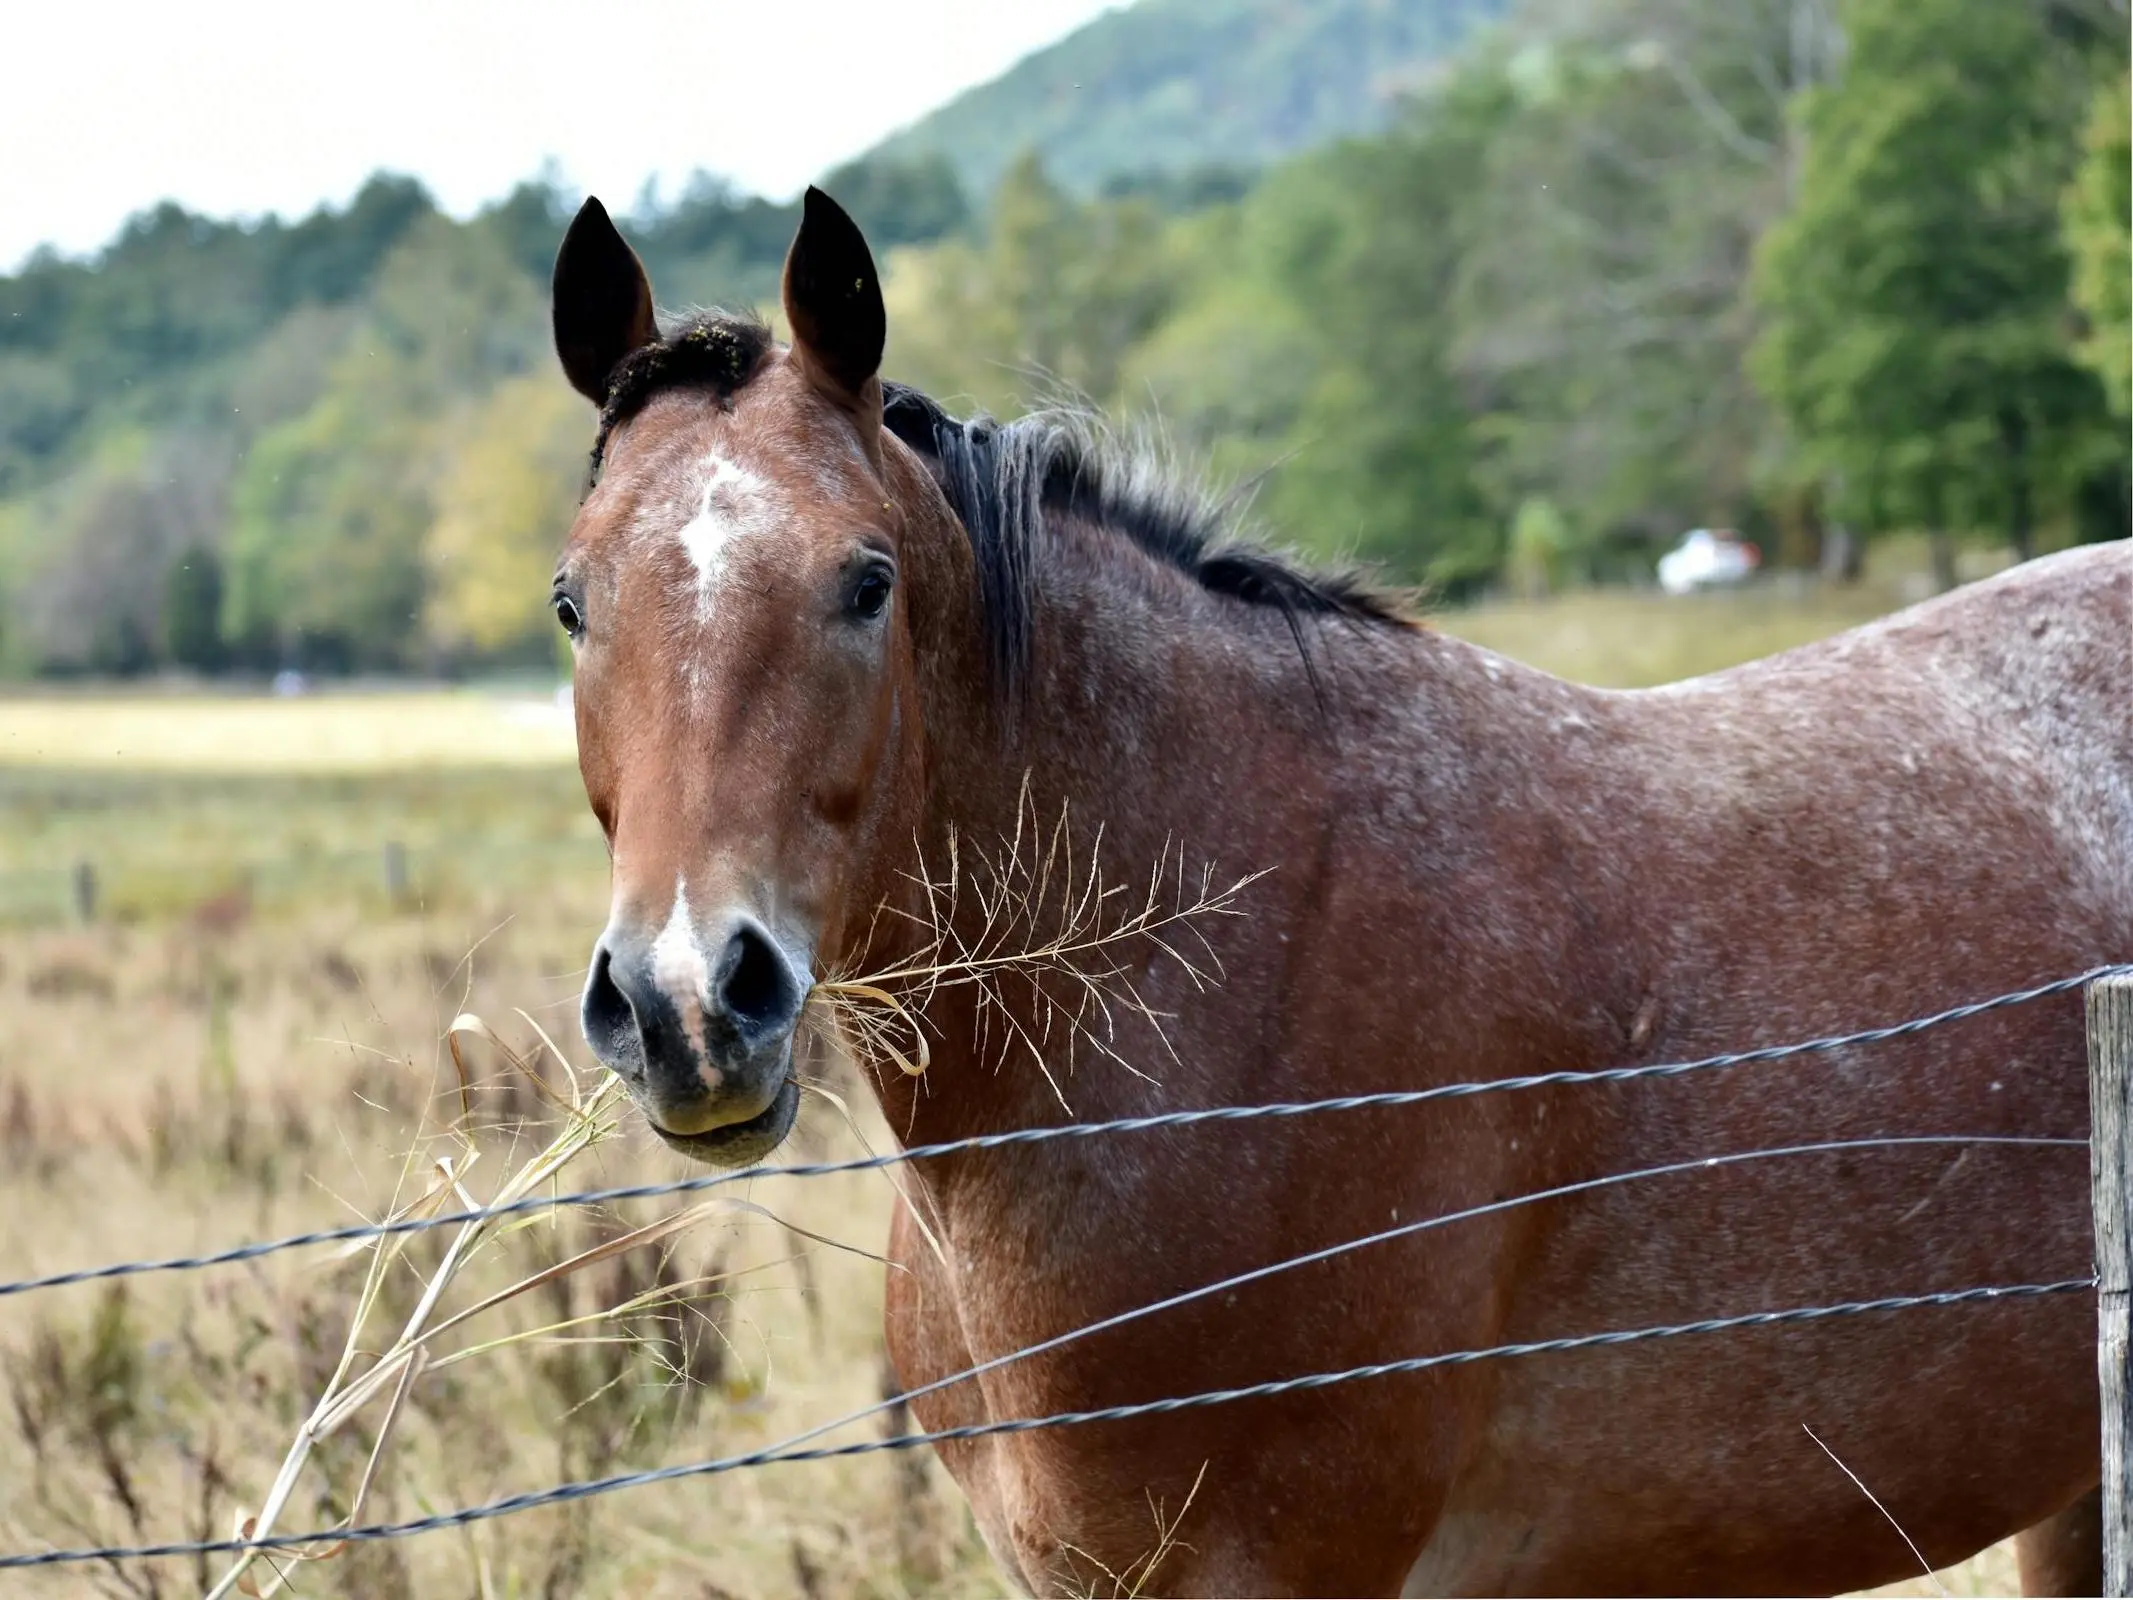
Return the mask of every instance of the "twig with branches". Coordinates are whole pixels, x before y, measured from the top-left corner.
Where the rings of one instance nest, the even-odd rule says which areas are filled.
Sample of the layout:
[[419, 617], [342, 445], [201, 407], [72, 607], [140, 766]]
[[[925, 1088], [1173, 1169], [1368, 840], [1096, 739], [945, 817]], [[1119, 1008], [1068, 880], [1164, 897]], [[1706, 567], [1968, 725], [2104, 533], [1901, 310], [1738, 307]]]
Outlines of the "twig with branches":
[[1014, 832], [996, 850], [970, 846], [951, 831], [941, 869], [922, 861], [912, 877], [922, 906], [914, 912], [890, 907], [889, 914], [917, 925], [922, 941], [916, 953], [878, 970], [824, 978], [809, 995], [815, 1017], [858, 1061], [921, 1076], [931, 1062], [927, 1009], [945, 990], [973, 991], [980, 1049], [999, 1038], [1001, 1059], [1027, 1052], [1064, 1108], [1072, 1113], [1053, 1056], [1062, 1051], [1068, 1077], [1081, 1048], [1092, 1049], [1137, 1077], [1156, 1081], [1120, 1051], [1122, 1020], [1145, 1022], [1163, 1052], [1176, 1059], [1164, 1025], [1169, 1017], [1144, 994], [1139, 976], [1158, 958], [1167, 959], [1198, 992], [1221, 983], [1223, 966], [1203, 924], [1245, 914], [1237, 902], [1262, 871], [1225, 881], [1210, 861], [1191, 871], [1182, 842], [1166, 838], [1144, 882], [1112, 881], [1102, 867], [1103, 827], [1079, 847], [1067, 805], [1047, 829], [1024, 778]]

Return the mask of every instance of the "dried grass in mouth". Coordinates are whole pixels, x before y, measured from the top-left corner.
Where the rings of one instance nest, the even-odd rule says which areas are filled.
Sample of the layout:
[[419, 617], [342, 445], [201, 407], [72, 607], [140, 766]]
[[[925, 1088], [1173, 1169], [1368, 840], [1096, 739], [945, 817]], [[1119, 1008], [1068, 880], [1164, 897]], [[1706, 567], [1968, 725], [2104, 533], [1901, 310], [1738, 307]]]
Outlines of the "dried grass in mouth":
[[[964, 988], [974, 991], [981, 1049], [997, 1037], [1001, 1063], [1027, 1053], [1070, 1116], [1072, 1107], [1047, 1055], [1061, 1045], [1069, 1077], [1080, 1050], [1090, 1049], [1136, 1076], [1156, 1080], [1120, 1053], [1121, 1019], [1145, 1022], [1161, 1050], [1175, 1060], [1162, 1013], [1144, 996], [1139, 976], [1158, 959], [1168, 960], [1201, 992], [1220, 983], [1223, 966], [1203, 924], [1246, 914], [1237, 903], [1261, 871], [1223, 882], [1210, 862], [1189, 873], [1183, 844], [1167, 838], [1144, 883], [1108, 880], [1102, 867], [1102, 827], [1078, 848], [1067, 807], [1048, 829], [1041, 823], [1025, 777], [1014, 832], [997, 851], [973, 850], [967, 862], [961, 840], [951, 831], [944, 868], [938, 874], [922, 859], [914, 879], [924, 904], [921, 913], [890, 912], [917, 925], [921, 943], [915, 955], [882, 969], [819, 980], [808, 997], [818, 1023], [860, 1063], [922, 1076], [931, 1062], [926, 1010], [941, 991]], [[966, 904], [976, 907], [977, 932], [963, 932]]]

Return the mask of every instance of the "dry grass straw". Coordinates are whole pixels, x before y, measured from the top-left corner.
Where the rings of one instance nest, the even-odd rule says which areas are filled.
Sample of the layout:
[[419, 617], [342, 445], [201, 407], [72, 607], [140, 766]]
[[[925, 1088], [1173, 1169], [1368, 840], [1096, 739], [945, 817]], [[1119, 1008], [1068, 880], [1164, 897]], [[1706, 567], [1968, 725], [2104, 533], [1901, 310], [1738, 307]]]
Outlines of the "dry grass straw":
[[1180, 1537], [1181, 1529], [1204, 1482], [1209, 1463], [1203, 1462], [1179, 1509], [1173, 1514], [1151, 1496], [1149, 1505], [1156, 1531], [1156, 1545], [1117, 1572], [1090, 1552], [1069, 1544], [1061, 1551], [1064, 1562], [1076, 1571], [1084, 1565], [1094, 1568], [1101, 1580], [1068, 1578], [1061, 1588], [1086, 1600], [1134, 1600], [1148, 1592], [1158, 1570], [1174, 1551], [1195, 1549]]
[[[1120, 1053], [1122, 1020], [1140, 1018], [1167, 1050], [1163, 1014], [1148, 1001], [1137, 978], [1158, 957], [1168, 958], [1201, 991], [1221, 980], [1221, 962], [1201, 923], [1240, 914], [1236, 902], [1257, 873], [1219, 887], [1212, 865], [1188, 874], [1183, 848], [1167, 842], [1143, 884], [1107, 882], [1101, 866], [1101, 829], [1079, 853], [1066, 809], [1050, 829], [1041, 828], [1025, 782], [1015, 830], [997, 851], [966, 852], [952, 837], [943, 874], [921, 870], [918, 953], [877, 970], [819, 981], [809, 996], [811, 1018], [857, 1063], [920, 1075], [930, 1062], [926, 1008], [945, 990], [974, 990], [983, 1033], [998, 1040], [1003, 1058], [1026, 1051], [1066, 1106], [1049, 1054], [1062, 1051], [1069, 1073], [1078, 1048], [1089, 1047], [1139, 1077], [1149, 1076]], [[523, 1274], [453, 1310], [449, 1293], [476, 1260], [527, 1230], [553, 1225], [554, 1212], [483, 1215], [452, 1228], [437, 1263], [424, 1274], [410, 1252], [415, 1233], [356, 1241], [338, 1259], [366, 1258], [339, 1363], [299, 1427], [257, 1512], [237, 1516], [236, 1537], [252, 1539], [274, 1534], [316, 1447], [365, 1411], [376, 1411], [374, 1442], [342, 1524], [357, 1525], [411, 1392], [426, 1375], [529, 1341], [627, 1339], [622, 1323], [715, 1281], [706, 1277], [663, 1283], [634, 1298], [561, 1321], [470, 1338], [471, 1323], [537, 1290], [617, 1256], [661, 1244], [717, 1213], [759, 1213], [820, 1244], [856, 1249], [782, 1221], [754, 1202], [725, 1198], [699, 1202]], [[401, 1162], [402, 1192], [421, 1176], [420, 1193], [395, 1203], [385, 1220], [508, 1207], [556, 1186], [563, 1173], [620, 1130], [628, 1102], [619, 1079], [603, 1071], [588, 1083], [532, 1017], [519, 1012], [561, 1070], [561, 1089], [477, 1016], [462, 1012], [445, 1037], [460, 1083], [458, 1115], [442, 1127], [426, 1127]], [[532, 1084], [558, 1115], [559, 1131], [481, 1201], [468, 1183], [481, 1151], [473, 1133], [465, 1043], [479, 1039]], [[296, 1553], [243, 1552], [210, 1592], [210, 1600], [238, 1593], [263, 1599], [287, 1587], [302, 1563], [330, 1559], [347, 1547], [340, 1543]], [[422, 1280], [413, 1308], [377, 1349], [368, 1340], [390, 1273], [405, 1268]], [[811, 1084], [813, 1092], [845, 1109], [833, 1090]]]
[[[661, 1243], [717, 1213], [739, 1210], [769, 1215], [762, 1207], [736, 1199], [716, 1199], [689, 1206], [527, 1272], [456, 1309], [446, 1310], [447, 1295], [481, 1254], [528, 1230], [553, 1226], [554, 1212], [484, 1215], [451, 1228], [440, 1261], [424, 1276], [409, 1257], [414, 1233], [353, 1242], [339, 1259], [368, 1258], [339, 1362], [296, 1435], [258, 1512], [237, 1518], [236, 1538], [261, 1538], [274, 1532], [315, 1446], [382, 1401], [368, 1460], [348, 1502], [345, 1525], [358, 1524], [411, 1390], [420, 1378], [509, 1347], [536, 1341], [608, 1342], [632, 1337], [619, 1328], [624, 1321], [669, 1306], [734, 1273], [665, 1280], [627, 1299], [579, 1315], [445, 1346], [443, 1342], [486, 1314], [614, 1258]], [[619, 1080], [603, 1071], [589, 1087], [534, 1019], [519, 1012], [563, 1071], [562, 1092], [477, 1016], [462, 1013], [446, 1037], [461, 1089], [459, 1118], [413, 1146], [403, 1165], [403, 1182], [427, 1169], [422, 1191], [388, 1211], [386, 1222], [431, 1215], [447, 1208], [494, 1213], [555, 1187], [563, 1172], [619, 1132], [627, 1103]], [[482, 1154], [471, 1129], [470, 1076], [464, 1050], [468, 1038], [485, 1041], [557, 1111], [560, 1128], [543, 1148], [511, 1170], [485, 1202], [469, 1188], [469, 1173]], [[211, 1600], [236, 1592], [266, 1598], [289, 1584], [298, 1565], [337, 1556], [345, 1544], [290, 1555], [242, 1554], [210, 1593]], [[423, 1278], [421, 1291], [398, 1331], [374, 1354], [366, 1352], [364, 1336], [384, 1301], [387, 1275], [403, 1263]], [[263, 1586], [250, 1577], [250, 1567], [263, 1560], [274, 1572]]]
[[[498, 1305], [636, 1245], [666, 1237], [695, 1219], [687, 1211], [526, 1276], [456, 1312], [439, 1316], [445, 1293], [482, 1246], [548, 1220], [539, 1213], [480, 1218], [457, 1226], [398, 1334], [365, 1365], [362, 1340], [382, 1300], [388, 1273], [408, 1256], [415, 1233], [355, 1242], [343, 1255], [367, 1254], [367, 1265], [339, 1362], [296, 1436], [258, 1512], [238, 1519], [237, 1538], [260, 1538], [273, 1533], [314, 1447], [379, 1398], [386, 1400], [368, 1463], [350, 1501], [347, 1522], [359, 1523], [378, 1466], [413, 1385], [422, 1371], [444, 1367], [529, 1334], [461, 1346], [439, 1357], [434, 1342]], [[507, 1207], [549, 1185], [585, 1150], [615, 1133], [623, 1103], [619, 1082], [609, 1077], [587, 1091], [560, 1050], [540, 1034], [564, 1069], [568, 1097], [559, 1098], [536, 1069], [508, 1047], [478, 1018], [463, 1013], [448, 1031], [447, 1040], [463, 1086], [462, 1117], [441, 1133], [456, 1153], [427, 1153], [420, 1139], [408, 1154], [403, 1181], [425, 1165], [429, 1176], [420, 1194], [390, 1210], [386, 1222], [434, 1214], [451, 1202], [469, 1211], [483, 1208], [467, 1186], [467, 1174], [482, 1153], [465, 1126], [467, 1073], [461, 1040], [471, 1035], [490, 1041], [563, 1112], [562, 1129], [543, 1150], [506, 1177], [487, 1205]], [[216, 1600], [230, 1593], [271, 1596], [287, 1583], [293, 1567], [275, 1566], [272, 1579], [262, 1588], [248, 1576], [258, 1553], [241, 1554], [210, 1594]], [[343, 1546], [296, 1555], [294, 1562], [329, 1558]], [[565, 1324], [535, 1332], [559, 1333]]]
[[[982, 1050], [996, 1042], [998, 1063], [1027, 1054], [1071, 1116], [1071, 1107], [1052, 1061], [1061, 1054], [1069, 1076], [1080, 1049], [1089, 1048], [1139, 1078], [1155, 1080], [1121, 1053], [1121, 1023], [1129, 1017], [1145, 1023], [1159, 1049], [1174, 1058], [1161, 1012], [1145, 998], [1137, 973], [1165, 957], [1201, 992], [1221, 982], [1223, 966], [1203, 924], [1244, 914], [1237, 903], [1261, 871], [1223, 883], [1210, 862], [1189, 873], [1183, 844], [1166, 839], [1144, 882], [1107, 881], [1102, 867], [1102, 826], [1079, 852], [1067, 806], [1048, 829], [1039, 817], [1025, 776], [1014, 831], [997, 850], [975, 849], [966, 863], [963, 842], [951, 831], [939, 873], [922, 860], [914, 878], [923, 906], [917, 914], [890, 909], [887, 915], [915, 926], [921, 942], [915, 954], [863, 975], [832, 976], [817, 983], [809, 998], [823, 1024], [857, 1060], [922, 1076], [931, 1060], [926, 1010], [946, 990], [973, 990]], [[966, 906], [976, 912], [975, 931], [967, 930]]]

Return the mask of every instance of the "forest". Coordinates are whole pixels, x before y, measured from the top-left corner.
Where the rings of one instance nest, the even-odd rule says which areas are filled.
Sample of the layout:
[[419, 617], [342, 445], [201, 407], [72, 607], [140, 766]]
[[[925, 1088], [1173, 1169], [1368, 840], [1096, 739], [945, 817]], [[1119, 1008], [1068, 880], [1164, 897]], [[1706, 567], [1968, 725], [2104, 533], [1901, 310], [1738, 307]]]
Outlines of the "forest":
[[[1393, 125], [1248, 168], [1210, 150], [1183, 164], [1070, 182], [1032, 145], [975, 195], [946, 156], [887, 147], [822, 180], [860, 219], [885, 264], [893, 375], [995, 416], [1072, 398], [1159, 433], [1182, 461], [1248, 497], [1264, 535], [1320, 558], [1365, 561], [1453, 603], [1484, 593], [1647, 580], [1655, 555], [1692, 526], [1737, 527], [1782, 566], [1845, 578], [1866, 541], [1924, 534], [1943, 583], [1966, 543], [2030, 553], [2129, 531], [2128, 22], [2119, 0], [1519, 0], [1408, 91]], [[40, 256], [0, 282], [0, 672], [14, 677], [275, 670], [451, 674], [554, 663], [546, 578], [582, 484], [592, 419], [557, 371], [546, 333], [546, 274], [576, 196], [538, 178], [467, 221], [448, 217], [414, 182], [382, 173], [344, 207], [246, 226], [156, 207], [89, 261]], [[797, 212], [706, 178], [623, 219], [666, 304], [774, 305], [778, 266]]]

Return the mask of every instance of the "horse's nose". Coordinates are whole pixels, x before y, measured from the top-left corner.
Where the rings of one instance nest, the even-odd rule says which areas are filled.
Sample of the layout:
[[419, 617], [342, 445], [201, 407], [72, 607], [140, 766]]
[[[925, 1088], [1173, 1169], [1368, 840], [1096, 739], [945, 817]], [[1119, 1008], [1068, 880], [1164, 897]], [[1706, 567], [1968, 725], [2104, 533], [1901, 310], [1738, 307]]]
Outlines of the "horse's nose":
[[627, 1081], [657, 1126], [669, 1134], [695, 1134], [755, 1117], [778, 1091], [789, 1072], [789, 1045], [805, 1001], [805, 984], [764, 927], [745, 915], [730, 919], [713, 957], [684, 913], [650, 942], [622, 927], [610, 926], [595, 950], [582, 1000], [581, 1025], [594, 1053]]
[[783, 1043], [797, 1022], [804, 996], [789, 964], [764, 931], [752, 921], [743, 920], [731, 934], [713, 970], [714, 1005], [744, 1050], [753, 1051]]
[[615, 977], [613, 954], [609, 940], [604, 936], [596, 946], [581, 1002], [581, 1027], [589, 1045], [603, 1063], [627, 1078], [642, 1074], [642, 1047], [636, 1010]]

